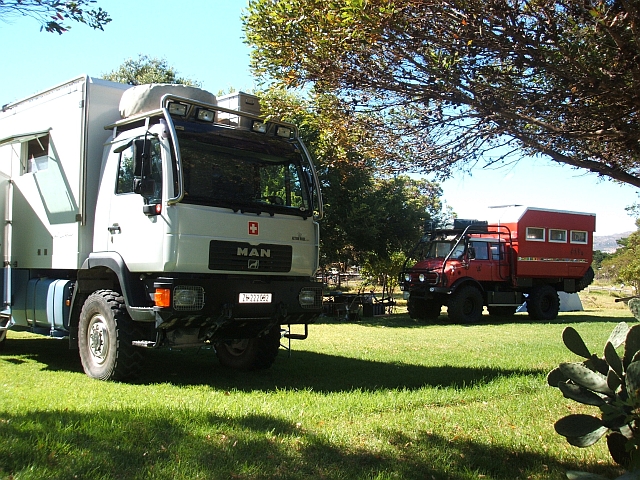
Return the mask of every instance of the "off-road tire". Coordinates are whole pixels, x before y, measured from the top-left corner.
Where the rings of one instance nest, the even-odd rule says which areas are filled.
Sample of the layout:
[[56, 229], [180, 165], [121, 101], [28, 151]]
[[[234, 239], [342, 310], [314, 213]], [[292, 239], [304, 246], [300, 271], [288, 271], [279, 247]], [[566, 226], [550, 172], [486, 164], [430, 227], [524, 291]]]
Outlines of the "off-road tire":
[[245, 371], [252, 370], [269, 369], [274, 362], [279, 352], [281, 335], [280, 325], [276, 325], [269, 330], [265, 335], [255, 338], [243, 339], [227, 342], [220, 342], [215, 345], [216, 350], [216, 354], [221, 365], [228, 368]]
[[440, 303], [424, 300], [426, 299], [415, 299], [410, 297], [407, 303], [407, 307], [410, 318], [422, 321], [433, 320], [437, 319], [441, 312], [442, 307]]
[[514, 306], [488, 306], [487, 309], [490, 316], [499, 317], [505, 318], [514, 316], [516, 312], [518, 307]]
[[480, 321], [483, 309], [483, 300], [482, 293], [475, 287], [468, 284], [457, 289], [451, 296], [448, 302], [448, 315], [451, 320], [457, 323], [468, 324]]
[[576, 292], [580, 292], [589, 286], [593, 282], [595, 275], [593, 268], [590, 265], [585, 274], [580, 279], [576, 281], [575, 285], [576, 289]]
[[100, 290], [91, 294], [84, 303], [80, 314], [78, 338], [79, 353], [84, 371], [90, 377], [101, 380], [113, 380], [117, 381], [130, 380], [136, 378], [142, 369], [144, 357], [143, 350], [132, 345], [135, 336], [139, 335], [138, 329], [127, 313], [122, 295], [112, 290]]
[[526, 303], [527, 311], [530, 317], [535, 320], [552, 320], [557, 318], [560, 303], [557, 291], [550, 285], [541, 285], [534, 288], [529, 294]]

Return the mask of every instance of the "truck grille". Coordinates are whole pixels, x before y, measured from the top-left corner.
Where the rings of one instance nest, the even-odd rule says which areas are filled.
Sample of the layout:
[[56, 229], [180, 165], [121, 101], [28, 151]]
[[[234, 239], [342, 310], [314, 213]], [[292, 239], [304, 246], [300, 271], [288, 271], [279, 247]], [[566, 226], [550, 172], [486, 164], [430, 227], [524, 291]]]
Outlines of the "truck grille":
[[292, 245], [282, 245], [264, 244], [254, 245], [244, 242], [233, 242], [212, 240], [210, 244], [208, 269], [213, 270], [259, 272], [287, 272], [291, 271], [292, 255]]

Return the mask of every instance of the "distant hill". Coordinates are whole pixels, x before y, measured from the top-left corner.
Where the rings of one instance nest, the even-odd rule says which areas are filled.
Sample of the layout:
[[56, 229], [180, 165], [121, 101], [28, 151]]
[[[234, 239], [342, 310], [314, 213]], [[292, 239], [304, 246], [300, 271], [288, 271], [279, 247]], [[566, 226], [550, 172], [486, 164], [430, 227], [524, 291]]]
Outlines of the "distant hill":
[[618, 247], [616, 240], [628, 237], [632, 232], [627, 232], [616, 234], [611, 235], [603, 236], [594, 235], [593, 248], [595, 250], [599, 250], [603, 252], [610, 253], [615, 252]]

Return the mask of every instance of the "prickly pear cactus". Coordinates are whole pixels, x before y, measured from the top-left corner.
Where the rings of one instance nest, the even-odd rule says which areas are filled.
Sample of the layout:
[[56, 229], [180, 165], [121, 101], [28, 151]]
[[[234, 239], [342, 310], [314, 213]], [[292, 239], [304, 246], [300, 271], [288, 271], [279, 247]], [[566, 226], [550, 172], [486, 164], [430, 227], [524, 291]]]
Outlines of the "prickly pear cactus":
[[631, 312], [638, 321], [640, 321], [640, 298], [635, 297], [637, 298], [633, 298], [628, 301], [628, 306]]
[[[565, 397], [587, 405], [595, 406], [601, 411], [599, 416], [572, 414], [558, 420], [554, 426], [557, 433], [564, 436], [571, 445], [585, 447], [592, 445], [606, 435], [608, 449], [614, 461], [630, 471], [621, 478], [640, 478], [640, 324], [630, 328], [626, 323], [622, 322], [615, 327], [606, 343], [602, 357], [591, 353], [579, 333], [573, 327], [567, 327], [562, 334], [563, 342], [571, 352], [585, 359], [581, 363], [563, 363], [548, 374], [547, 380], [550, 385], [559, 389]], [[570, 472], [569, 478], [585, 478], [577, 472]], [[621, 358], [618, 353], [618, 348], [624, 345], [624, 352]]]

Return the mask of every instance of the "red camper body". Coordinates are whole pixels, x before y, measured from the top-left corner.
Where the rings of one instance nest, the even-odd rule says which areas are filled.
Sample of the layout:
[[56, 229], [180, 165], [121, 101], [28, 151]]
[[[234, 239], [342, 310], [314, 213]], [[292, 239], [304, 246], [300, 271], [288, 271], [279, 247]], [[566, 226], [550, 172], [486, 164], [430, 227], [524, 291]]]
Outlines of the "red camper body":
[[455, 220], [453, 228], [437, 229], [427, 232], [408, 257], [416, 262], [410, 267], [406, 263], [400, 277], [400, 284], [408, 303], [409, 314], [413, 318], [424, 320], [436, 318], [444, 305], [451, 320], [468, 323], [479, 320], [485, 305], [491, 315], [506, 316], [514, 314], [518, 306], [526, 302], [529, 315], [536, 319], [550, 320], [557, 316], [559, 309], [558, 291], [573, 293], [581, 290], [592, 282], [594, 274], [591, 267], [595, 215], [591, 214], [526, 207], [500, 209], [501, 217], [494, 221]]
[[583, 213], [527, 208], [517, 221], [505, 224], [511, 231], [514, 252], [516, 256], [514, 276], [519, 277], [543, 278], [556, 277], [579, 279], [585, 275], [592, 263], [593, 243], [593, 233], [595, 229], [595, 215]]

